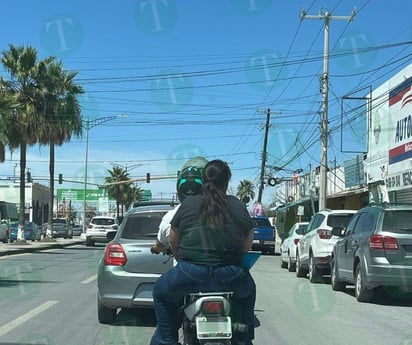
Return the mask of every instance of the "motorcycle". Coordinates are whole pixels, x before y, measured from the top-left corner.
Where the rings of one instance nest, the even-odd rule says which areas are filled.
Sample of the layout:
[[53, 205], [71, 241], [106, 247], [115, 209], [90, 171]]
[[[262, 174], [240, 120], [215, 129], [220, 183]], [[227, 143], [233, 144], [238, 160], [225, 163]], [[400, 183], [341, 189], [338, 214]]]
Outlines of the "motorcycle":
[[231, 292], [215, 292], [213, 293], [196, 293], [187, 295], [184, 300], [182, 325], [183, 341], [183, 345], [230, 345], [233, 333], [238, 332], [247, 332], [247, 325], [239, 323], [233, 322], [231, 315]]
[[[182, 327], [183, 345], [231, 345], [234, 334], [247, 332], [248, 328], [247, 325], [240, 323], [233, 319], [232, 312], [233, 307], [232, 292], [218, 292], [200, 293], [192, 293], [185, 296], [182, 308], [183, 313], [182, 320]], [[261, 254], [260, 252], [249, 252], [244, 254], [243, 266], [249, 269], [256, 263]]]
[[[243, 333], [248, 331], [247, 325], [234, 320], [232, 315], [233, 307], [232, 292], [212, 292], [204, 293], [200, 292], [187, 294], [184, 298], [181, 310], [181, 330], [179, 338], [183, 345], [231, 345], [233, 337], [236, 333]], [[249, 269], [254, 265], [261, 255], [261, 252], [253, 251], [249, 251], [243, 255], [243, 267]], [[162, 253], [170, 258], [172, 257], [171, 248], [152, 246], [151, 251], [154, 254]]]

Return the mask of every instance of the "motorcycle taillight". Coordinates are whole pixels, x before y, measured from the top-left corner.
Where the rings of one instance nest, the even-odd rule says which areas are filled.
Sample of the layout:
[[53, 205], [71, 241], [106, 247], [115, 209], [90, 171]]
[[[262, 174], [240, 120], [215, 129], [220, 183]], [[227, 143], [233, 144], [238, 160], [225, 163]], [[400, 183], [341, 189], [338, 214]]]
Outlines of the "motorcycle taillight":
[[222, 302], [220, 301], [207, 301], [202, 304], [202, 312], [206, 314], [219, 314], [223, 312], [224, 307]]

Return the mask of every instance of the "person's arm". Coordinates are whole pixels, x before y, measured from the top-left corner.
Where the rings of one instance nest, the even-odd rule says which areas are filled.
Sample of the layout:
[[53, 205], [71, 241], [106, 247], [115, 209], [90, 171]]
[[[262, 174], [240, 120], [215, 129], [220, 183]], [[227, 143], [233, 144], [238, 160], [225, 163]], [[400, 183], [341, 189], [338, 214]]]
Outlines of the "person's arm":
[[178, 258], [177, 253], [178, 255], [178, 250], [180, 243], [180, 235], [178, 230], [172, 226], [171, 227], [169, 237], [169, 241], [173, 255], [177, 261]]
[[253, 241], [253, 237], [254, 233], [253, 229], [251, 229], [248, 234], [248, 236], [245, 241], [243, 251], [244, 249], [244, 253], [245, 252], [249, 251], [252, 247]]
[[155, 254], [159, 254], [161, 252], [166, 253], [168, 248], [168, 247], [161, 242], [157, 239], [155, 244], [151, 246], [151, 253]]

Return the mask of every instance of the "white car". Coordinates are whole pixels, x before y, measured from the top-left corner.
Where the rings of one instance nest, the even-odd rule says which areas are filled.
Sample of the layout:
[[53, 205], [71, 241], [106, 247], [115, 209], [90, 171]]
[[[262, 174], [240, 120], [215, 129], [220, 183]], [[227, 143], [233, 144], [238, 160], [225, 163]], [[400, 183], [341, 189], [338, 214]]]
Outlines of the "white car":
[[322, 275], [330, 273], [330, 264], [333, 248], [339, 237], [337, 236], [332, 236], [332, 229], [337, 228], [345, 229], [351, 218], [358, 211], [345, 209], [335, 210], [325, 209], [315, 214], [310, 221], [303, 236], [299, 241], [297, 248], [296, 261], [296, 277], [304, 277], [308, 274], [311, 283], [318, 282]]
[[92, 246], [96, 243], [106, 243], [110, 241], [113, 237], [113, 233], [117, 232], [119, 224], [118, 223], [117, 218], [113, 217], [105, 216], [96, 216], [91, 219], [89, 224], [87, 225], [85, 243], [86, 246]]
[[297, 245], [300, 239], [303, 235], [306, 228], [307, 228], [308, 222], [298, 222], [293, 225], [288, 233], [288, 235], [283, 241], [280, 248], [281, 258], [281, 268], [288, 268], [288, 272], [294, 272], [296, 268], [296, 253]]

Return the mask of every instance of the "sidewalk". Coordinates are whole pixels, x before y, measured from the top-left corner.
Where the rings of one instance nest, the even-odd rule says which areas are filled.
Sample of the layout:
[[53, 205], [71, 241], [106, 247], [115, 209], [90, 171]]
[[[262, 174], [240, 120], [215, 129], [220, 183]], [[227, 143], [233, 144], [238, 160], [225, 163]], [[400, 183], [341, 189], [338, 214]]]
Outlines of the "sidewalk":
[[21, 244], [15, 242], [5, 244], [0, 242], [0, 256], [6, 256], [16, 254], [26, 253], [30, 253], [49, 249], [60, 248], [71, 246], [84, 243], [79, 237], [75, 237], [72, 239], [64, 239], [60, 238], [49, 240], [42, 240], [33, 242], [31, 241]]

